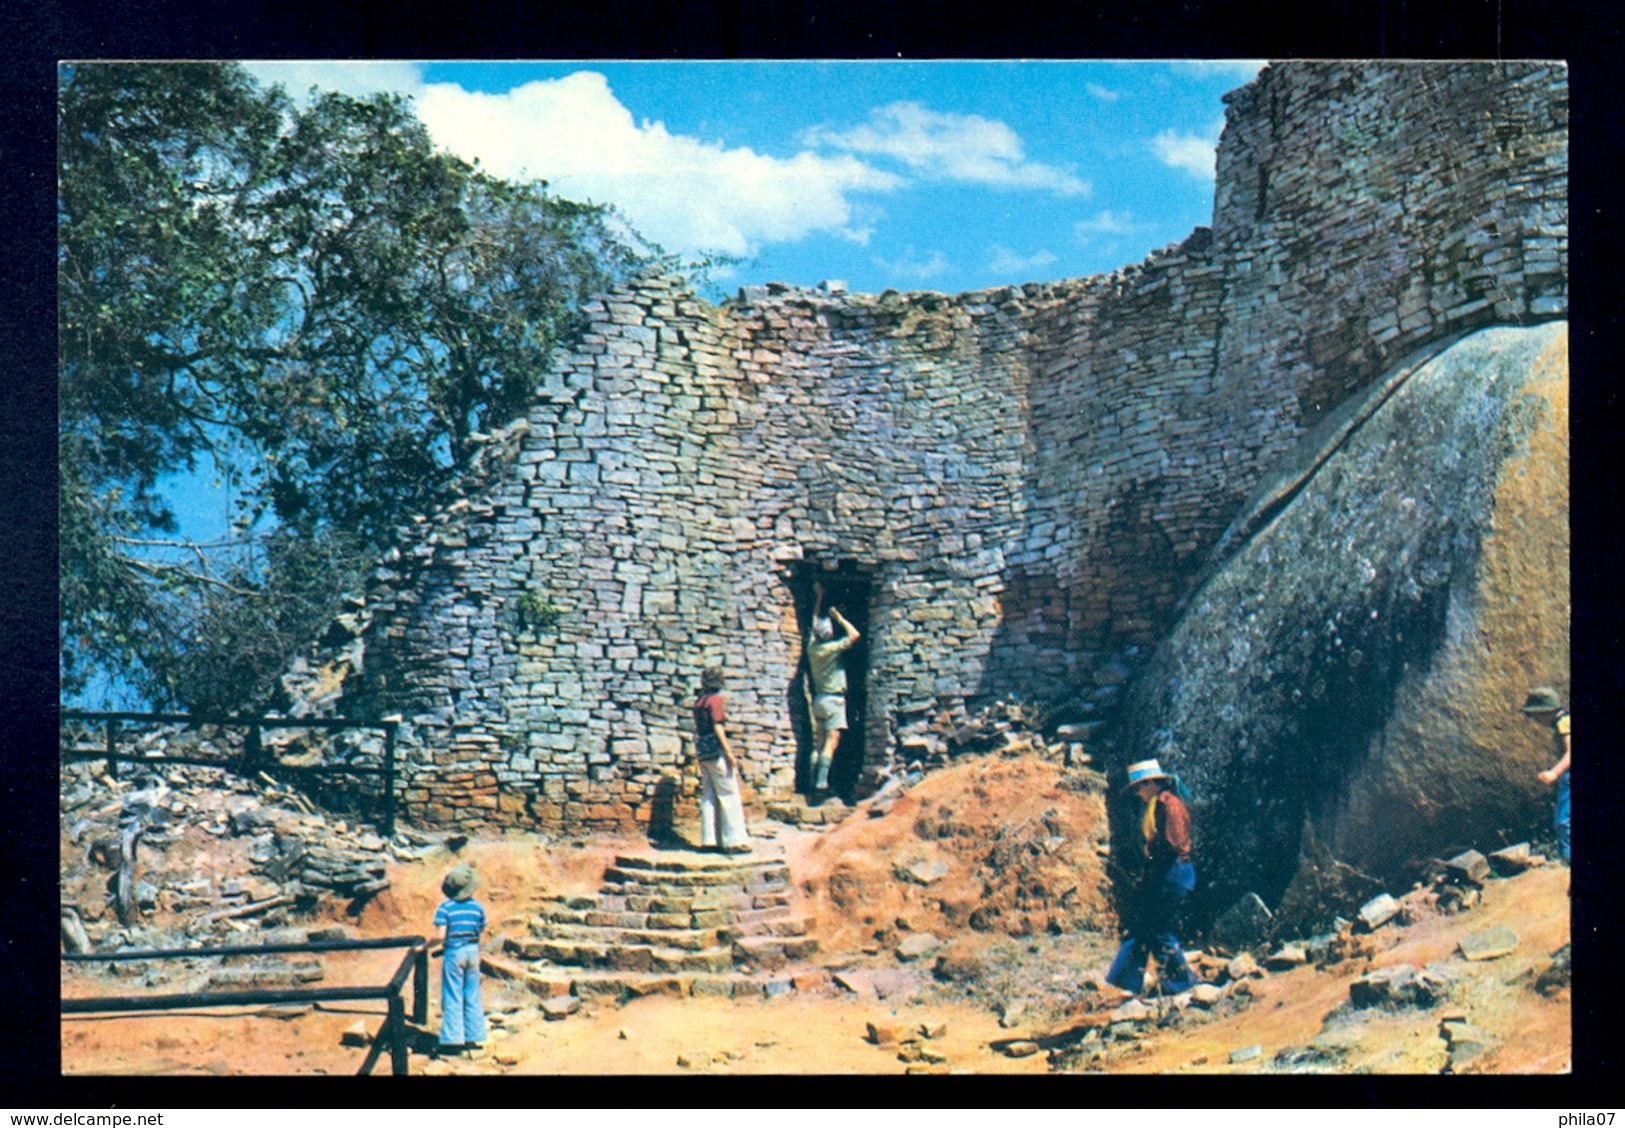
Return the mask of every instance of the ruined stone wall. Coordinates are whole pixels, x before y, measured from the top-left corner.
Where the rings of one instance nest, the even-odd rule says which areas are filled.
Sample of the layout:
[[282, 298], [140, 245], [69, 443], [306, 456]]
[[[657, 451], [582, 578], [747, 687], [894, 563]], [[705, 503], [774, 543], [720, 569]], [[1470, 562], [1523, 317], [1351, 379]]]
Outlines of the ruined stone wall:
[[1104, 715], [1140, 648], [1156, 641], [1218, 538], [1272, 467], [1325, 412], [1407, 353], [1473, 325], [1554, 317], [1566, 309], [1566, 75], [1560, 66], [1464, 64], [1416, 65], [1281, 64], [1229, 98], [1212, 228], [1109, 276], [963, 294], [858, 295], [771, 285], [712, 308], [669, 279], [649, 279], [605, 297], [579, 350], [558, 365], [524, 426], [504, 436], [492, 484], [429, 520], [381, 571], [369, 599], [364, 662], [347, 683], [348, 708], [408, 715], [408, 812], [437, 821], [489, 820], [608, 828], [663, 823], [681, 803], [675, 772], [693, 732], [688, 710], [701, 668], [720, 661], [728, 670], [731, 731], [744, 747], [748, 790], [756, 802], [794, 788], [798, 747], [791, 723], [801, 642], [792, 566], [856, 562], [869, 583], [866, 757], [857, 786], [872, 784], [907, 725], [1003, 693], [1068, 701], [1074, 713]]
[[1025, 543], [1012, 562], [1006, 633], [1014, 640], [1000, 684], [1019, 684], [1023, 671], [1052, 671], [1087, 685], [1092, 655], [1160, 640], [1189, 578], [1266, 473], [1332, 408], [1414, 351], [1473, 328], [1554, 318], [1567, 309], [1567, 87], [1562, 66], [1519, 64], [1291, 64], [1268, 67], [1257, 81], [1230, 95], [1218, 160], [1214, 223], [1171, 250], [1102, 278], [1046, 288], [1034, 312], [1034, 499]]

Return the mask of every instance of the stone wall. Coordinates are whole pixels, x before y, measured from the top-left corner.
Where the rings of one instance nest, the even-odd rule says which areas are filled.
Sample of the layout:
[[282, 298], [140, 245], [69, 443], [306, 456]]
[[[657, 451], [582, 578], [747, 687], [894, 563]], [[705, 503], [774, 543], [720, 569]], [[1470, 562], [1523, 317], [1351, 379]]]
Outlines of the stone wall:
[[1406, 355], [1473, 326], [1554, 318], [1566, 313], [1566, 71], [1556, 64], [1277, 64], [1228, 99], [1212, 227], [1111, 275], [964, 294], [856, 294], [770, 285], [713, 308], [669, 278], [646, 278], [595, 305], [593, 331], [556, 367], [529, 418], [494, 441], [482, 485], [411, 532], [370, 591], [344, 692], [346, 710], [407, 715], [410, 814], [427, 819], [626, 829], [663, 823], [683, 801], [677, 770], [693, 730], [687, 711], [703, 667], [728, 668], [731, 730], [744, 746], [748, 790], [758, 802], [796, 787], [798, 676], [808, 577], [825, 574], [864, 596], [867, 705], [860, 763], [846, 764], [856, 791], [875, 784], [903, 728], [1004, 694], [1061, 703], [1070, 717], [1104, 716], [1141, 650], [1160, 639], [1215, 544], [1269, 472], [1327, 412]]

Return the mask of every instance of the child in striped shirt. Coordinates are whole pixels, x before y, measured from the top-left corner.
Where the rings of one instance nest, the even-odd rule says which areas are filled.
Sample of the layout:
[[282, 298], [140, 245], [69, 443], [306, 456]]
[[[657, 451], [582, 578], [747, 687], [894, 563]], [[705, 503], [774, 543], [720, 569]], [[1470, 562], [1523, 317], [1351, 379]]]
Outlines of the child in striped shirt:
[[463, 863], [452, 868], [442, 882], [442, 890], [448, 899], [438, 906], [433, 923], [442, 928], [441, 943], [444, 954], [442, 969], [441, 1023], [439, 1046], [440, 1053], [460, 1053], [466, 1048], [477, 1049], [486, 1037], [486, 1022], [480, 992], [480, 940], [486, 924], [486, 914], [480, 903], [472, 899], [477, 877], [470, 865]]

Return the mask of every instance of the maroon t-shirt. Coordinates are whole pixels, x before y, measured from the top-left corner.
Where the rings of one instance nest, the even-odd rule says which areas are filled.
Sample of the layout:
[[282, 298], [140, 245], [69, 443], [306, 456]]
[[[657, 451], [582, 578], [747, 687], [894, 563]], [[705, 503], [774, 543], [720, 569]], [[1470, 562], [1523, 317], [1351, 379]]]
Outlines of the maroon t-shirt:
[[725, 712], [723, 696], [720, 692], [709, 692], [701, 695], [696, 701], [694, 707], [694, 714], [697, 734], [704, 736], [714, 735], [716, 724], [725, 720]]
[[[712, 758], [705, 753], [713, 751], [706, 746], [715, 741], [716, 725], [725, 719], [724, 699], [720, 692], [709, 692], [701, 695], [696, 701], [694, 707], [694, 715], [696, 731], [701, 747], [701, 758]], [[720, 745], [716, 744], [713, 753], [720, 756]]]

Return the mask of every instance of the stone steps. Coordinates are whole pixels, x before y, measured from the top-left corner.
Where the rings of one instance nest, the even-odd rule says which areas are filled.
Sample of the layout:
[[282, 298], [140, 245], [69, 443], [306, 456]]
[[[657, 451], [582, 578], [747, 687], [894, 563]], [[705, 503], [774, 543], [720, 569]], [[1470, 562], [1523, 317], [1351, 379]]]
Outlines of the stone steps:
[[544, 942], [553, 941], [592, 943], [611, 945], [645, 945], [664, 946], [689, 950], [699, 950], [718, 946], [722, 941], [720, 934], [727, 929], [640, 929], [605, 927], [583, 924], [572, 924], [538, 921], [531, 924], [532, 933]]
[[782, 862], [760, 862], [745, 864], [712, 864], [686, 870], [637, 864], [633, 859], [619, 858], [604, 872], [605, 892], [625, 892], [632, 888], [666, 891], [673, 896], [682, 896], [704, 888], [732, 886], [754, 891], [785, 886], [790, 878], [788, 867]]
[[533, 963], [534, 989], [559, 990], [567, 980], [576, 996], [606, 996], [622, 1000], [651, 993], [762, 996], [789, 990], [787, 977], [779, 987], [773, 974], [816, 953], [810, 918], [796, 912], [790, 869], [782, 859], [727, 859], [706, 855], [643, 857], [621, 854], [606, 868], [598, 894], [545, 898], [527, 923], [530, 937], [505, 939], [505, 951]]

